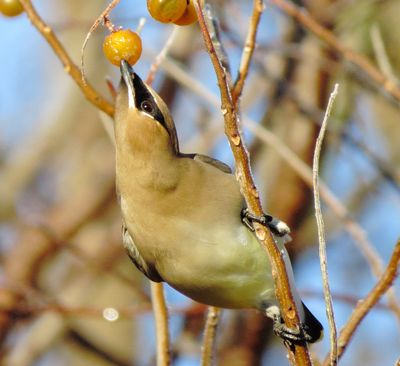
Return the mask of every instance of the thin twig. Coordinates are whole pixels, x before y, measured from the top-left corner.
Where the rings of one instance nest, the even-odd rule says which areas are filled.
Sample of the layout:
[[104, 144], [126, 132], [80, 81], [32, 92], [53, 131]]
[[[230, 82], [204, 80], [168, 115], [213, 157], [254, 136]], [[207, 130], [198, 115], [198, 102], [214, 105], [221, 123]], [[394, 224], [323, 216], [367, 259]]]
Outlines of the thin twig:
[[169, 366], [171, 363], [171, 359], [169, 349], [169, 336], [168, 319], [167, 306], [165, 300], [164, 292], [164, 288], [162, 283], [151, 282], [151, 297], [152, 301], [153, 311], [155, 318], [157, 349], [157, 366]]
[[287, 14], [292, 17], [326, 43], [345, 59], [360, 68], [363, 72], [365, 74], [388, 94], [394, 98], [398, 102], [400, 102], [400, 86], [393, 82], [390, 78], [386, 76], [365, 56], [352, 50], [344, 45], [331, 31], [320, 24], [304, 9], [297, 6], [294, 3], [287, 0], [269, 0]]
[[214, 50], [221, 64], [225, 71], [227, 78], [227, 82], [230, 87], [231, 85], [231, 71], [230, 64], [227, 53], [220, 39], [220, 25], [219, 21], [217, 17], [213, 16], [213, 10], [211, 4], [205, 4], [203, 8], [203, 12], [205, 16], [203, 17], [206, 23], [207, 27]]
[[85, 86], [87, 82], [86, 80], [84, 68], [84, 52], [88, 41], [92, 34], [103, 20], [104, 24], [109, 30], [111, 32], [115, 31], [116, 29], [108, 17], [113, 8], [118, 4], [120, 0], [112, 0], [110, 4], [108, 4], [106, 8], [97, 18], [90, 28], [86, 36], [81, 48], [81, 74], [82, 82]]
[[203, 339], [202, 351], [201, 356], [201, 366], [211, 366], [213, 363], [213, 358], [215, 350], [216, 340], [216, 336], [217, 328], [221, 311], [219, 308], [214, 307], [210, 306], [208, 309], [207, 319], [206, 321]]
[[[382, 276], [374, 287], [364, 299], [359, 301], [357, 305], [343, 329], [341, 330], [338, 342], [338, 359], [340, 359], [360, 323], [371, 309], [380, 299], [383, 295], [390, 287], [398, 274], [400, 262], [400, 239], [395, 246], [389, 262]], [[324, 362], [324, 366], [329, 365], [330, 358], [328, 354]]]
[[[7, 293], [13, 297], [18, 297], [22, 300], [13, 306], [6, 306], [10, 304], [0, 301], [0, 310], [3, 312], [9, 312], [12, 317], [23, 317], [36, 315], [45, 312], [54, 312], [65, 316], [90, 317], [102, 317], [108, 320], [104, 313], [105, 307], [87, 306], [73, 306], [65, 304], [60, 300], [56, 300], [51, 296], [46, 294], [32, 286], [6, 278], [0, 281], [0, 293]], [[124, 277], [124, 282], [135, 290], [138, 294], [141, 300], [139, 304], [128, 306], [120, 306], [112, 307], [118, 318], [132, 318], [134, 315], [151, 312], [152, 308], [149, 297], [138, 289], [132, 280], [128, 281]], [[172, 314], [185, 315], [203, 315], [208, 306], [198, 303], [193, 302], [187, 305], [174, 307], [170, 310]], [[118, 272], [109, 272], [112, 274], [117, 273], [116, 278], [121, 279]], [[88, 262], [87, 257], [84, 262]], [[94, 265], [90, 261], [89, 265]]]
[[[199, 24], [203, 35], [206, 47], [215, 70], [221, 95], [221, 108], [225, 122], [225, 132], [235, 159], [236, 167], [236, 175], [243, 195], [250, 211], [257, 216], [263, 214], [258, 192], [255, 186], [252, 175], [249, 162], [249, 157], [238, 126], [239, 117], [237, 109], [233, 102], [230, 89], [227, 83], [227, 77], [224, 69], [216, 53], [208, 31], [203, 12], [204, 0], [197, 0], [195, 2], [198, 15]], [[291, 328], [298, 329], [300, 325], [300, 320], [294, 299], [291, 291], [290, 284], [284, 261], [282, 255], [275, 242], [269, 230], [261, 225], [256, 225], [256, 235], [262, 245], [265, 249], [269, 258], [272, 269], [272, 274], [274, 278], [276, 295], [279, 302], [285, 324]], [[293, 365], [311, 365], [311, 361], [306, 344], [288, 348], [290, 360]]]
[[256, 43], [256, 38], [258, 27], [262, 13], [265, 7], [263, 0], [253, 0], [253, 10], [252, 14], [245, 43], [243, 50], [237, 78], [232, 89], [232, 99], [234, 104], [236, 104], [242, 93], [244, 85], [249, 69], [250, 63], [252, 58]]
[[153, 81], [156, 73], [158, 69], [164, 58], [168, 55], [169, 51], [174, 44], [176, 38], [178, 33], [178, 27], [174, 26], [173, 30], [169, 36], [163, 48], [162, 49], [155, 58], [153, 63], [151, 65], [150, 70], [147, 77], [146, 83], [150, 85]]
[[[352, 294], [335, 292], [331, 292], [333, 300], [341, 302], [349, 306], [354, 307], [358, 304], [359, 299], [353, 292]], [[310, 289], [301, 289], [299, 292], [303, 299], [309, 297], [319, 300], [323, 299], [323, 294], [320, 290]], [[391, 311], [390, 307], [385, 302], [380, 302], [375, 305], [374, 310]]]
[[58, 39], [49, 25], [45, 23], [36, 11], [32, 4], [31, 0], [20, 0], [28, 17], [33, 25], [42, 35], [46, 40], [60, 60], [64, 68], [65, 72], [67, 72], [77, 84], [87, 99], [98, 108], [107, 114], [113, 117], [115, 107], [98, 94], [94, 88], [89, 84], [83, 84], [80, 70], [74, 63]]
[[326, 246], [324, 223], [321, 210], [319, 191], [319, 164], [320, 154], [328, 120], [333, 106], [333, 104], [338, 92], [338, 84], [336, 84], [329, 100], [321, 127], [316, 143], [313, 162], [313, 189], [314, 195], [316, 220], [318, 228], [319, 246], [319, 254], [321, 271], [322, 275], [324, 295], [327, 315], [330, 331], [330, 340], [331, 356], [330, 360], [331, 366], [337, 365], [337, 334], [332, 301], [328, 277]]

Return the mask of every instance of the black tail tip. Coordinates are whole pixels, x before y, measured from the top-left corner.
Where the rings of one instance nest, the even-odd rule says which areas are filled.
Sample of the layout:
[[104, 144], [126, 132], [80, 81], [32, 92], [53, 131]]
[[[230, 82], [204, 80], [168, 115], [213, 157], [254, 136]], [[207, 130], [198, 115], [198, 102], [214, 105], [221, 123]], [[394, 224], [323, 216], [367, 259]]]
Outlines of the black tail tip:
[[304, 313], [305, 317], [304, 318], [303, 329], [305, 333], [307, 333], [308, 338], [310, 338], [306, 341], [309, 343], [314, 343], [320, 341], [323, 337], [323, 326], [318, 320], [311, 312], [303, 303]]

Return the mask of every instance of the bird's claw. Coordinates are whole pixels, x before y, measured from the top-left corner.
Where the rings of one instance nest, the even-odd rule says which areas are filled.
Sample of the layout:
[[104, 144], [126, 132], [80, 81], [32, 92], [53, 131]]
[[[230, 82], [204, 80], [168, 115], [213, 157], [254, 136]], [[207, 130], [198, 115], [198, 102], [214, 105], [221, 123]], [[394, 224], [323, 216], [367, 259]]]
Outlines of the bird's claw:
[[254, 232], [254, 228], [253, 223], [256, 222], [262, 225], [267, 227], [276, 235], [280, 237], [284, 237], [286, 235], [290, 233], [290, 229], [286, 223], [270, 215], [266, 214], [259, 216], [251, 214], [247, 208], [243, 208], [241, 212], [241, 219], [243, 223], [250, 231]]
[[312, 338], [305, 332], [303, 327], [301, 326], [298, 328], [290, 328], [286, 326], [286, 325], [282, 323], [274, 322], [273, 325], [273, 329], [274, 333], [286, 342], [290, 344], [291, 345], [298, 344], [302, 344], [306, 342], [311, 342]]
[[276, 306], [272, 306], [266, 309], [266, 314], [273, 322], [273, 329], [274, 333], [282, 339], [286, 343], [290, 346], [298, 344], [303, 344], [306, 342], [312, 342], [313, 338], [309, 335], [303, 325], [304, 324], [300, 324], [300, 327], [295, 328], [291, 328], [285, 325], [282, 318], [280, 314], [279, 308]]

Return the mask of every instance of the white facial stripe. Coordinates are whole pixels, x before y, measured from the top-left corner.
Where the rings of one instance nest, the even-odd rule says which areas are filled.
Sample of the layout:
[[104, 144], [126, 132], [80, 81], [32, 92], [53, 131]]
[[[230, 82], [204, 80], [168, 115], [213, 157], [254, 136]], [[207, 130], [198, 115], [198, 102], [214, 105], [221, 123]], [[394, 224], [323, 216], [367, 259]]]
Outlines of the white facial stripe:
[[140, 111], [140, 113], [148, 117], [149, 118], [150, 118], [156, 121], [154, 117], [155, 116], [153, 116], [150, 114], [146, 112], [142, 111]]
[[133, 95], [129, 89], [128, 91], [128, 103], [129, 109], [134, 109], [135, 107], [135, 105]]

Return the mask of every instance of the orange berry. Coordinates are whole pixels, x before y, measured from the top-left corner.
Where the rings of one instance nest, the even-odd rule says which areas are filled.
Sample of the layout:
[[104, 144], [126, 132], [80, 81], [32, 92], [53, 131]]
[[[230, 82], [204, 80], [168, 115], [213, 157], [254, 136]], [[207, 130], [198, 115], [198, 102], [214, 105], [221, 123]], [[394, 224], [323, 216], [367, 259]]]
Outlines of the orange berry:
[[138, 34], [128, 29], [126, 30], [121, 30], [113, 32], [106, 36], [103, 45], [103, 51], [108, 60], [113, 64], [119, 66], [122, 59], [126, 60], [130, 65], [134, 65], [140, 57], [142, 52], [142, 43], [141, 39]]
[[189, 0], [189, 4], [187, 6], [185, 11], [181, 17], [175, 21], [174, 20], [174, 24], [182, 26], [192, 24], [197, 21], [197, 13], [194, 5], [193, 0]]
[[3, 15], [7, 16], [12, 17], [16, 16], [20, 14], [24, 11], [24, 9], [20, 2], [17, 0], [0, 0], [0, 11]]
[[182, 16], [186, 9], [187, 5], [187, 0], [147, 0], [147, 4], [148, 10], [151, 16], [155, 19], [163, 23], [167, 23], [175, 21]]

